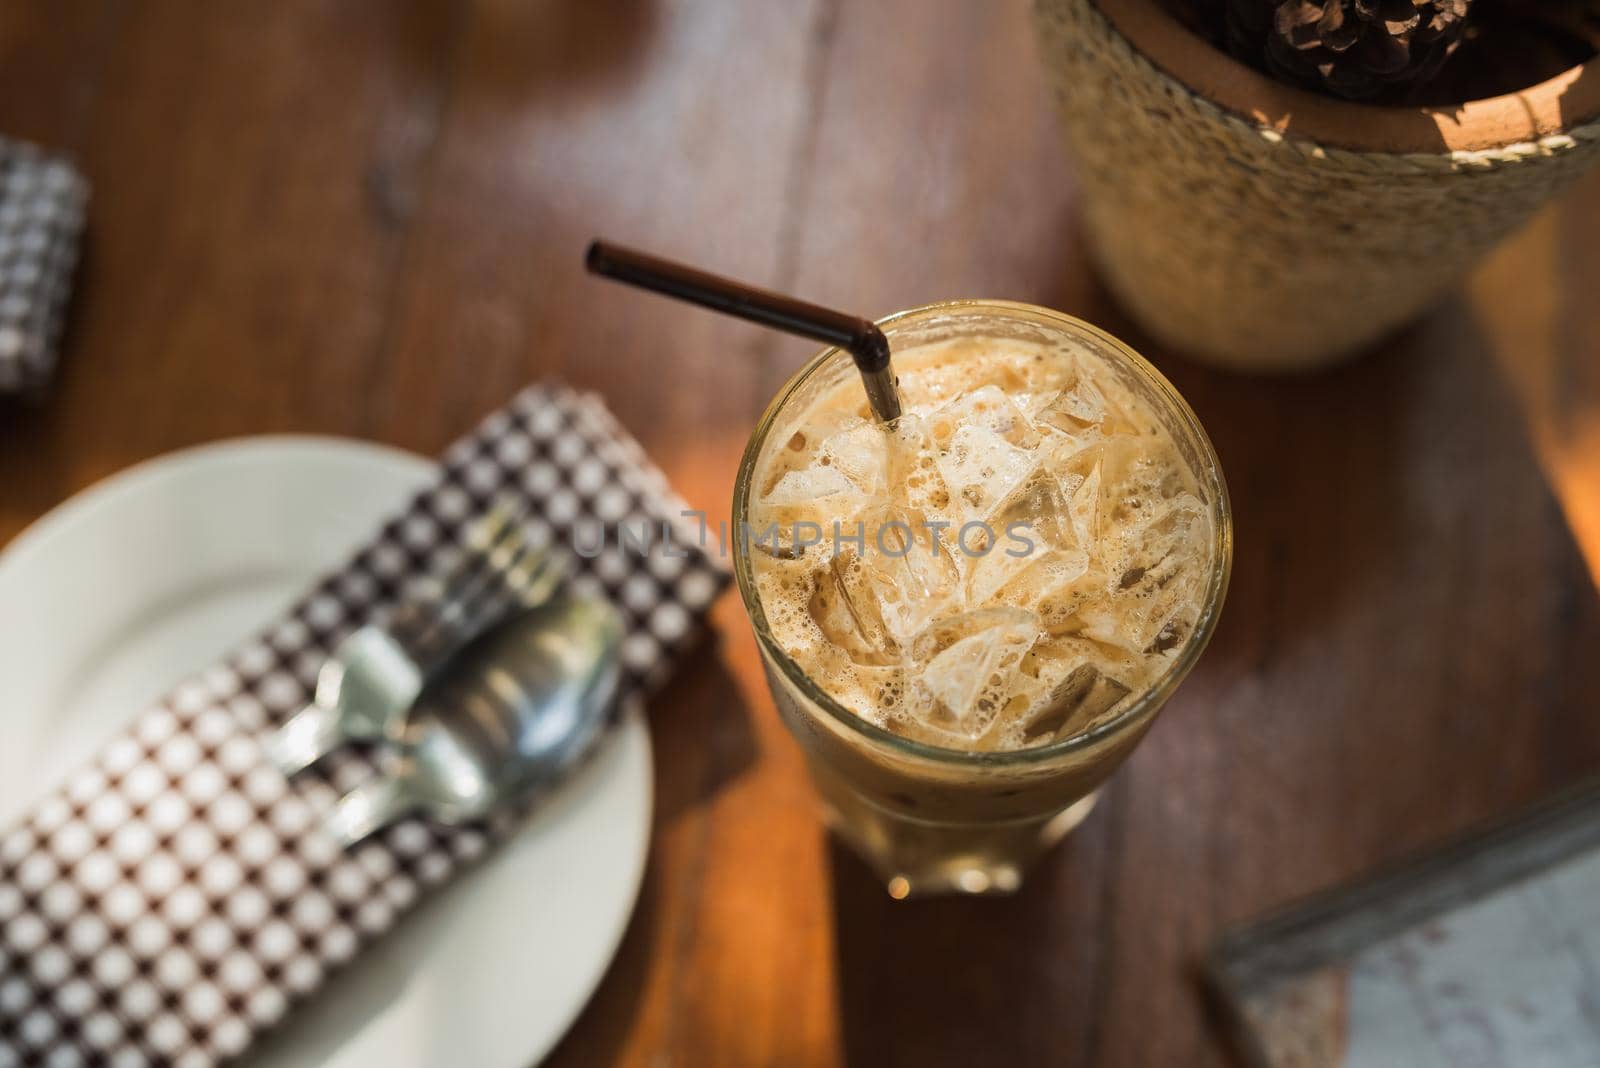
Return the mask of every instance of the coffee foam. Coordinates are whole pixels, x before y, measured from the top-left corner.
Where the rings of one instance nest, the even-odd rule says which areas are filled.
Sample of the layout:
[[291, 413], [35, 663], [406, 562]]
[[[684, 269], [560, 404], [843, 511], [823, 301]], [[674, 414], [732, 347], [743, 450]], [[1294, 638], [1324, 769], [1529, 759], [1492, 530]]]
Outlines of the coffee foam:
[[[776, 426], [756, 464], [749, 521], [756, 530], [815, 523], [823, 543], [801, 547], [790, 532], [751, 555], [756, 589], [775, 640], [820, 688], [867, 721], [932, 744], [978, 751], [1039, 745], [1082, 730], [1156, 683], [1194, 632], [1213, 562], [1212, 514], [1197, 480], [1153, 406], [1094, 351], [1031, 340], [962, 338], [895, 352], [905, 415], [891, 432], [869, 421], [859, 383], [844, 379]], [[864, 542], [833, 540], [834, 523]]]

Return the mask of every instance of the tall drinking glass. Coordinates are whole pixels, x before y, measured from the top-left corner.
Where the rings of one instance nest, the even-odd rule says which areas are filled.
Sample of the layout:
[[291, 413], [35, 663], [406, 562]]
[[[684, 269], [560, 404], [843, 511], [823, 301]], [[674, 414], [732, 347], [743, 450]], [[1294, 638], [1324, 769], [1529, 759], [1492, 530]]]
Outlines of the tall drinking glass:
[[898, 313], [879, 322], [896, 353], [942, 342], [1028, 343], [1078, 354], [1113, 375], [1120, 391], [1154, 415], [1193, 476], [1194, 495], [1207, 515], [1209, 546], [1194, 625], [1164, 657], [1159, 674], [1084, 728], [1030, 747], [976, 751], [905, 736], [858, 715], [820, 685], [777, 640], [761, 595], [752, 553], [763, 551], [750, 519], [758, 469], [771, 450], [784, 448], [818, 399], [851, 382], [857, 374], [848, 355], [837, 349], [823, 350], [794, 376], [769, 406], [752, 434], [739, 471], [734, 497], [734, 560], [740, 590], [752, 621], [772, 694], [782, 718], [805, 752], [829, 824], [884, 879], [891, 895], [1007, 892], [1017, 889], [1029, 864], [1088, 815], [1102, 783], [1126, 758], [1209, 641], [1225, 595], [1231, 562], [1232, 532], [1226, 489], [1215, 453], [1193, 412], [1165, 378], [1130, 348], [1087, 323], [1047, 309], [1011, 302], [972, 300], [935, 304]]

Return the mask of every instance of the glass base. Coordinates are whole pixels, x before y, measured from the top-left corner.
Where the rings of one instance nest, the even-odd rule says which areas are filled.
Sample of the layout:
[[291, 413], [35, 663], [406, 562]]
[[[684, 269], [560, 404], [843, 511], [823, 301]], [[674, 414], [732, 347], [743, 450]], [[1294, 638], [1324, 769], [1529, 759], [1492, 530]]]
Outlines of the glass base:
[[1083, 821], [1093, 809], [1100, 794], [1097, 790], [1057, 813], [1037, 819], [1003, 823], [959, 824], [914, 819], [873, 805], [852, 792], [824, 791], [825, 822], [884, 880], [889, 895], [896, 899], [940, 895], [1006, 895], [1019, 890], [1027, 867]]

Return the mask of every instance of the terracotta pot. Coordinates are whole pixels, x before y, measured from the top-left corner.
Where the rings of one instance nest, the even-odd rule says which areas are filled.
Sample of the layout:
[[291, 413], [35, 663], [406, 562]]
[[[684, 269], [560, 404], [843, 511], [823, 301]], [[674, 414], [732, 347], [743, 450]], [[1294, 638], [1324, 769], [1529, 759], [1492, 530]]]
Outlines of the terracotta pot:
[[1600, 157], [1600, 58], [1522, 92], [1447, 108], [1393, 108], [1346, 102], [1286, 86], [1241, 64], [1188, 32], [1152, 0], [1036, 0], [1036, 26], [1085, 195], [1087, 232], [1109, 285], [1149, 331], [1165, 343], [1211, 363], [1265, 371], [1311, 369], [1350, 355], [1419, 314], [1493, 246]]

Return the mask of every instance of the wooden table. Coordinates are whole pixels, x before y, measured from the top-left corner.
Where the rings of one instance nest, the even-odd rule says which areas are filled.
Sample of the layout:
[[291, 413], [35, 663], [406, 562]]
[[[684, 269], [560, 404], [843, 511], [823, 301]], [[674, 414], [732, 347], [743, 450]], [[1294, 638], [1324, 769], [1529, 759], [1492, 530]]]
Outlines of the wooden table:
[[1316, 378], [1267, 382], [1210, 372], [1162, 352], [1110, 304], [1083, 257], [1071, 167], [1058, 141], [1023, 2], [637, 0], [230, 4], [12, 0], [0, 8], [0, 130], [72, 152], [94, 184], [87, 251], [56, 393], [40, 408], [0, 406], [0, 542], [94, 480], [168, 450], [235, 435], [286, 432], [354, 435], [432, 453], [527, 381], [552, 374], [600, 392], [695, 505], [726, 515], [739, 450], [759, 410], [811, 346], [587, 278], [579, 267], [585, 241], [599, 233], [874, 315], [945, 296], [1003, 296], [1059, 307], [1123, 334], [1168, 372], [1211, 430], [1233, 486], [1239, 545], [1230, 602], [1211, 649], [1088, 823], [1012, 899], [896, 904], [818, 828], [799, 755], [776, 721], [738, 598], [719, 604], [716, 639], [653, 707], [658, 799], [652, 859], [641, 901], [617, 960], [552, 1065], [1217, 1065], [1227, 1058], [1194, 984], [1194, 959], [1221, 927], [1402, 855], [1600, 770], [1600, 368], [1600, 175], [1542, 217], [1438, 312], [1369, 358]]

